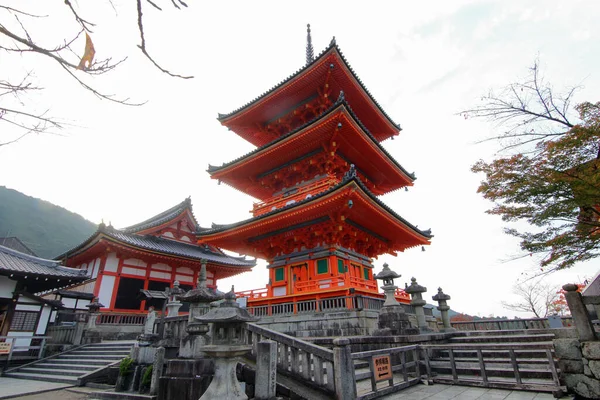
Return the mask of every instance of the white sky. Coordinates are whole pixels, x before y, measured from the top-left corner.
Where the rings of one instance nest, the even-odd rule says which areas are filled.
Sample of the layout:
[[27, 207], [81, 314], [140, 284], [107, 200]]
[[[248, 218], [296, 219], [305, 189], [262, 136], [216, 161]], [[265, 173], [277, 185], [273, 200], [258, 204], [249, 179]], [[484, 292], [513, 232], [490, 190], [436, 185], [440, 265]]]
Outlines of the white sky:
[[[582, 84], [575, 101], [598, 101], [600, 52], [599, 3], [592, 1], [557, 1], [321, 2], [191, 2], [187, 10], [177, 11], [165, 0], [163, 13], [145, 7], [148, 49], [158, 62], [177, 73], [195, 75], [194, 80], [181, 80], [161, 74], [139, 53], [134, 1], [114, 1], [117, 15], [108, 2], [98, 2], [94, 10], [84, 1], [79, 1], [82, 16], [98, 24], [92, 37], [98, 58], [129, 56], [119, 69], [92, 82], [98, 90], [149, 103], [141, 107], [128, 107], [101, 101], [82, 89], [52, 62], [32, 55], [10, 56], [0, 53], [0, 78], [5, 79], [34, 69], [38, 82], [46, 88], [42, 95], [25, 98], [32, 106], [72, 123], [61, 134], [29, 137], [13, 145], [0, 148], [0, 184], [52, 202], [98, 223], [103, 219], [119, 228], [139, 222], [192, 196], [195, 213], [201, 225], [235, 222], [249, 217], [253, 199], [225, 185], [218, 186], [205, 171], [208, 164], [220, 165], [252, 150], [252, 146], [217, 123], [217, 112], [228, 113], [256, 97], [302, 67], [305, 59], [306, 22], [311, 24], [316, 54], [326, 47], [334, 35], [350, 64], [388, 114], [404, 128], [399, 137], [383, 145], [409, 171], [416, 171], [415, 187], [384, 196], [382, 200], [420, 229], [432, 228], [435, 237], [425, 253], [416, 248], [396, 257], [384, 256], [375, 261], [377, 273], [385, 261], [401, 275], [400, 286], [414, 275], [428, 290], [429, 299], [440, 285], [453, 298], [449, 303], [453, 309], [475, 315], [516, 315], [502, 308], [500, 301], [512, 299], [511, 286], [537, 264], [534, 257], [504, 263], [519, 252], [517, 240], [503, 234], [501, 218], [484, 214], [491, 205], [475, 192], [481, 177], [470, 172], [470, 166], [480, 158], [491, 160], [498, 143], [475, 144], [495, 131], [493, 124], [461, 118], [457, 112], [478, 104], [481, 95], [526, 76], [528, 67], [539, 57], [547, 80], [558, 90], [564, 86]], [[18, 3], [23, 8], [52, 16], [30, 24], [31, 34], [48, 47], [78, 28], [61, 1], [52, 7], [40, 0]], [[263, 287], [268, 278], [262, 261], [254, 272], [221, 282], [222, 290], [232, 283], [239, 290]], [[552, 283], [563, 284], [594, 275], [600, 264], [594, 261], [548, 277]], [[0, 124], [2, 138], [15, 134]]]

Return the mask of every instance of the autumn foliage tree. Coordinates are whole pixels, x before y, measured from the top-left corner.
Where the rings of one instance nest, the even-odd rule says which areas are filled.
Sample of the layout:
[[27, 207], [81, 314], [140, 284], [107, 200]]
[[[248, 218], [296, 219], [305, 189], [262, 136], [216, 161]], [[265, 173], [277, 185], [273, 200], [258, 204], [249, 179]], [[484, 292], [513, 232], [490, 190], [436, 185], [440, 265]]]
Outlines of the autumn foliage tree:
[[[92, 14], [95, 8], [103, 6], [116, 11], [115, 4], [116, 0], [105, 0], [92, 2], [67, 0], [55, 2], [34, 3], [8, 0], [0, 4], [0, 50], [2, 54], [3, 71], [0, 77], [0, 132], [5, 133], [10, 131], [19, 133], [9, 138], [0, 136], [0, 147], [14, 142], [31, 133], [56, 132], [64, 126], [59, 119], [51, 115], [48, 110], [37, 110], [28, 95], [43, 90], [43, 85], [35, 80], [35, 70], [30, 70], [20, 76], [13, 71], [7, 70], [6, 66], [23, 63], [27, 59], [31, 59], [31, 65], [42, 59], [51, 60], [55, 68], [65, 74], [76, 82], [86, 91], [101, 99], [128, 105], [140, 105], [140, 103], [130, 102], [128, 97], [121, 97], [106, 93], [94, 84], [93, 77], [112, 71], [122, 63], [125, 59], [113, 60], [108, 48], [95, 48], [93, 38], [98, 23]], [[137, 47], [150, 63], [162, 72], [171, 76], [186, 79], [191, 77], [174, 73], [164, 67], [151, 56], [145, 34], [144, 17], [145, 12], [160, 12], [166, 7], [179, 10], [188, 6], [183, 0], [135, 0], [117, 2], [135, 11], [136, 19], [129, 20], [125, 23], [135, 24], [139, 35]], [[52, 22], [51, 26], [59, 26], [70, 32], [68, 36], [52, 43], [52, 36], [34, 28], [41, 23], [48, 20]], [[39, 10], [47, 6], [53, 11], [47, 15]]]
[[466, 117], [486, 118], [499, 124], [506, 131], [492, 138], [501, 141], [505, 155], [489, 162], [480, 159], [471, 169], [477, 173], [483, 173], [485, 177], [477, 190], [495, 205], [487, 213], [501, 216], [504, 221], [511, 222], [523, 221], [528, 223], [506, 228], [507, 233], [520, 239], [520, 246], [525, 255], [538, 255], [543, 273], [571, 267], [578, 262], [589, 260], [600, 255], [600, 133], [600, 103], [584, 102], [572, 108], [571, 101], [575, 88], [562, 95], [556, 95], [550, 86], [541, 79], [537, 62], [532, 69], [530, 78], [524, 82], [510, 85], [498, 94], [492, 93], [484, 97], [482, 105], [463, 112]]

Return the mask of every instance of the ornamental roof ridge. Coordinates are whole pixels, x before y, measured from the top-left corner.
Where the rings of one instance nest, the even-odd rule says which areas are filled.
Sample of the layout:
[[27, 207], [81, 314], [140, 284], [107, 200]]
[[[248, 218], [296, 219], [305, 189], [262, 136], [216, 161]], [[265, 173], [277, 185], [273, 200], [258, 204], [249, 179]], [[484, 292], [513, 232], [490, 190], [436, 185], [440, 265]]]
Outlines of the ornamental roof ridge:
[[185, 200], [178, 204], [154, 216], [143, 221], [124, 228], [121, 228], [120, 231], [128, 233], [134, 233], [160, 225], [178, 216], [187, 209], [189, 210], [192, 216], [194, 225], [193, 230], [195, 231], [199, 226], [198, 222], [195, 217], [192, 207], [191, 197], [189, 195]]
[[285, 134], [264, 145], [257, 148], [229, 162], [224, 163], [220, 166], [214, 166], [209, 164], [207, 171], [209, 173], [213, 173], [238, 162], [255, 154], [289, 137], [313, 124], [315, 122], [324, 117], [335, 109], [340, 105], [344, 105], [351, 116], [374, 143], [401, 171], [414, 181], [416, 178], [415, 174], [409, 172], [392, 156], [366, 127], [360, 120], [354, 112], [345, 97], [345, 96], [342, 90], [336, 101], [327, 109], [317, 116], [305, 123]]
[[316, 63], [327, 53], [334, 48], [340, 56], [345, 65], [368, 96], [382, 113], [397, 129], [402, 130], [401, 126], [392, 119], [375, 99], [349, 63], [338, 45], [334, 36], [328, 46], [323, 50], [319, 54], [312, 62], [302, 67], [295, 72], [255, 98], [242, 106], [228, 113], [224, 114], [218, 113], [217, 120], [222, 121], [236, 114], [245, 109], [259, 100], [272, 93], [286, 83], [289, 82]]
[[203, 235], [212, 234], [248, 223], [263, 219], [282, 212], [311, 202], [315, 202], [322, 197], [334, 192], [353, 181], [377, 204], [412, 230], [428, 238], [432, 238], [431, 229], [425, 230], [420, 230], [398, 214], [374, 195], [362, 182], [360, 178], [354, 173], [347, 173], [339, 183], [324, 191], [302, 200], [268, 212], [264, 214], [234, 223], [230, 224], [214, 224], [215, 228], [208, 229], [202, 232], [197, 232], [197, 237], [202, 237]]

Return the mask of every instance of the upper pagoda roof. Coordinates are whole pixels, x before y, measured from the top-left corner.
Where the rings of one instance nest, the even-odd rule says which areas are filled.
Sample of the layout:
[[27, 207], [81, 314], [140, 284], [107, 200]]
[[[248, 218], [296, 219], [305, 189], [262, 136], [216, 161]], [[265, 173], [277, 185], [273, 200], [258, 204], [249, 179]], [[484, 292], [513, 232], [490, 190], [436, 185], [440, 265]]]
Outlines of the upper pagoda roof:
[[[233, 251], [242, 251], [248, 254], [253, 254], [242, 244], [240, 235], [253, 235], [259, 230], [265, 230], [261, 234], [288, 228], [295, 222], [305, 221], [318, 213], [318, 207], [340, 207], [334, 203], [345, 202], [352, 199], [344, 194], [356, 196], [353, 206], [359, 208], [359, 199], [363, 210], [369, 208], [375, 211], [380, 217], [374, 218], [372, 213], [355, 212], [352, 216], [354, 222], [374, 233], [381, 229], [383, 223], [388, 224], [392, 223], [402, 227], [411, 239], [406, 243], [405, 248], [428, 244], [432, 237], [431, 230], [420, 230], [395, 212], [380, 200], [363, 184], [353, 168], [340, 183], [327, 190], [298, 202], [293, 203], [267, 213], [232, 224], [215, 226], [197, 233], [198, 238]], [[235, 247], [230, 248], [222, 243], [215, 243], [218, 237]], [[302, 215], [302, 213], [311, 214], [311, 216]], [[332, 200], [337, 196], [337, 200]], [[329, 211], [324, 214], [328, 215]]]
[[[400, 165], [376, 139], [358, 118], [346, 100], [343, 91], [335, 102], [324, 112], [305, 124], [274, 140], [232, 161], [219, 166], [208, 165], [208, 171], [214, 179], [218, 179], [250, 195], [263, 200], [271, 196], [273, 191], [252, 183], [247, 177], [272, 170], [305, 155], [311, 151], [311, 143], [315, 150], [322, 149], [321, 142], [332, 136], [336, 125], [340, 122], [336, 116], [342, 113], [347, 116], [348, 126], [342, 125], [343, 129], [354, 126], [353, 132], [364, 133], [367, 140], [361, 143], [360, 139], [345, 143], [345, 136], [357, 133], [338, 134], [336, 141], [341, 144], [337, 148], [353, 163], [360, 167], [361, 172], [367, 174], [375, 183], [387, 183], [388, 188], [377, 195], [411, 184], [417, 178]], [[237, 175], [234, 170], [243, 166], [244, 170]], [[301, 140], [301, 136], [306, 136], [309, 138]], [[376, 161], [383, 158], [383, 164]], [[319, 129], [326, 131], [321, 133]]]
[[310, 63], [269, 90], [245, 105], [227, 114], [219, 114], [218, 119], [221, 123], [254, 145], [260, 146], [266, 143], [266, 139], [255, 136], [257, 126], [276, 118], [300, 105], [309, 98], [318, 93], [319, 88], [324, 82], [323, 75], [331, 71], [334, 78], [330, 85], [333, 95], [337, 97], [339, 91], [344, 91], [356, 109], [359, 116], [378, 141], [397, 135], [401, 128], [391, 118], [374, 98], [354, 71], [345, 58], [334, 38], [326, 49]]
[[45, 259], [34, 256], [0, 245], [0, 275], [12, 275], [38, 277], [42, 277], [65, 278], [75, 280], [82, 280], [87, 279], [85, 271], [69, 268], [64, 266], [58, 261]]
[[255, 260], [247, 260], [241, 257], [232, 257], [220, 252], [213, 251], [208, 247], [185, 243], [151, 235], [145, 235], [133, 234], [118, 230], [110, 226], [100, 224], [98, 230], [85, 241], [79, 245], [59, 256], [55, 259], [69, 259], [88, 250], [98, 243], [102, 241], [150, 253], [182, 258], [199, 262], [204, 258], [210, 262], [223, 265], [248, 269], [256, 265]]
[[142, 222], [121, 229], [122, 232], [129, 233], [137, 233], [161, 226], [169, 223], [181, 215], [187, 212], [194, 226], [191, 230], [198, 230], [199, 225], [193, 213], [191, 199], [189, 196], [185, 200], [171, 208], [156, 215]]

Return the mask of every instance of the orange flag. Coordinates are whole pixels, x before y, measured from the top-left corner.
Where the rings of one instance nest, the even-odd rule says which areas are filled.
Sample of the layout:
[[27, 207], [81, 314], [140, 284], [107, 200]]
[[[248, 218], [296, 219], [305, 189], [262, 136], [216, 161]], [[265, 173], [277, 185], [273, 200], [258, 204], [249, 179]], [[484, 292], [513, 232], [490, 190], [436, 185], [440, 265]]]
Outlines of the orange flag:
[[84, 54], [77, 68], [77, 69], [84, 70], [87, 68], [91, 67], [95, 53], [95, 50], [91, 39], [87, 32], [86, 33], [86, 42]]

